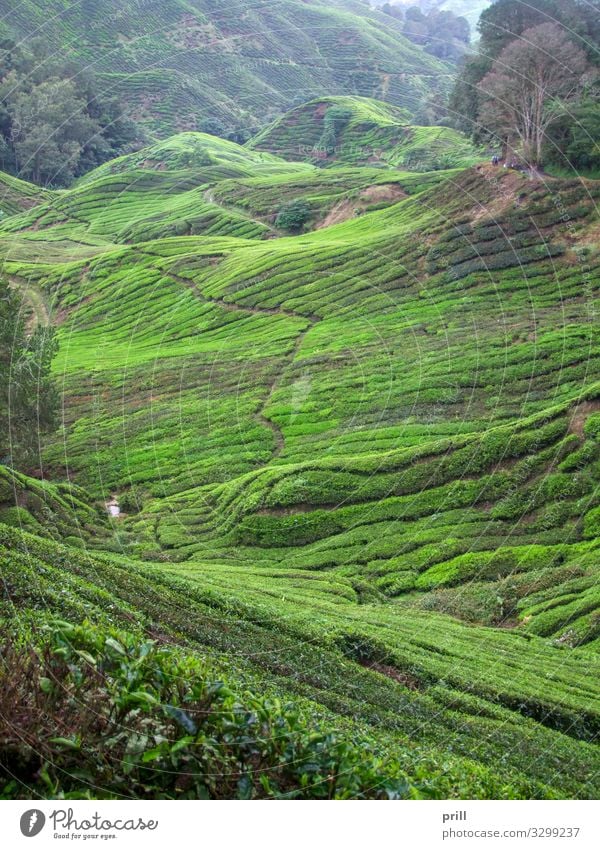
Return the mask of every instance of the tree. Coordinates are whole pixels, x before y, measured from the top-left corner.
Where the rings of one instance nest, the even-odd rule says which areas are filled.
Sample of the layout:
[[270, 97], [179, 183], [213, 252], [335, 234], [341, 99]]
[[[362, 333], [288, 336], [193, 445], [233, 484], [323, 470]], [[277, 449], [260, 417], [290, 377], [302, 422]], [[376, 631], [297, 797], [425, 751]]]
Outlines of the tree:
[[41, 39], [33, 39], [27, 43], [27, 51], [7, 40], [0, 40], [0, 168], [44, 184], [66, 185], [75, 177], [117, 155], [129, 151], [140, 139], [140, 132], [129, 119], [123, 117], [117, 101], [98, 94], [91, 76], [79, 70], [59, 55], [55, 55]]
[[575, 113], [575, 121], [571, 122], [571, 136], [566, 148], [567, 159], [573, 167], [584, 169], [600, 169], [600, 102], [588, 100], [580, 103]]
[[457, 129], [471, 135], [476, 144], [482, 141], [482, 128], [479, 122], [480, 98], [478, 87], [479, 83], [491, 69], [492, 63], [485, 55], [478, 55], [466, 62], [459, 73], [449, 99], [449, 108], [453, 126]]
[[478, 26], [480, 37], [476, 52], [464, 64], [457, 77], [449, 103], [454, 127], [472, 133], [475, 142], [484, 141], [485, 132], [480, 120], [481, 97], [477, 86], [490, 70], [494, 61], [506, 46], [529, 29], [548, 22], [554, 22], [562, 26], [567, 34], [586, 54], [589, 62], [596, 65], [600, 64], [600, 16], [598, 12], [598, 0], [529, 0], [525, 3], [520, 0], [497, 0], [482, 13]]
[[600, 169], [600, 101], [593, 98], [589, 93], [577, 103], [554, 124], [549, 130], [544, 156], [546, 160], [562, 167], [569, 166], [577, 171], [596, 170]]
[[458, 16], [451, 12], [443, 11], [431, 11], [427, 17], [428, 38], [425, 50], [438, 58], [456, 62], [463, 56], [470, 42], [470, 27], [468, 22], [464, 17]]
[[497, 136], [520, 144], [526, 160], [535, 165], [541, 164], [543, 147], [548, 129], [564, 110], [565, 105], [575, 100], [581, 90], [583, 75], [587, 68], [587, 60], [583, 51], [570, 41], [559, 26], [553, 23], [544, 23], [525, 31], [520, 38], [509, 43], [502, 51], [478, 87], [482, 98], [481, 122]]
[[[450, 61], [457, 61], [464, 55], [470, 40], [470, 27], [466, 19], [446, 10], [431, 9], [426, 15], [418, 6], [411, 6], [403, 11], [404, 21], [402, 29], [404, 36], [414, 43], [424, 47], [425, 51], [442, 59]], [[393, 10], [398, 7], [381, 8], [384, 13], [394, 15]]]
[[311, 214], [309, 205], [302, 199], [297, 199], [284, 204], [281, 208], [276, 219], [276, 226], [282, 229], [293, 231], [299, 231], [309, 219]]
[[228, 131], [219, 119], [212, 117], [207, 117], [200, 121], [197, 128], [199, 132], [206, 133], [215, 136], [225, 138]]
[[23, 302], [18, 292], [0, 278], [0, 461], [12, 465], [29, 466], [35, 458], [39, 447], [39, 436], [56, 428], [59, 405], [59, 394], [50, 374], [51, 361], [57, 349], [53, 328], [39, 326], [32, 334], [27, 331]]
[[497, 57], [508, 44], [527, 30], [544, 23], [552, 21], [564, 22], [560, 7], [561, 5], [566, 13], [568, 7], [572, 5], [572, 0], [529, 0], [525, 3], [520, 0], [497, 0], [481, 13], [477, 28], [480, 34], [480, 51], [493, 58]]

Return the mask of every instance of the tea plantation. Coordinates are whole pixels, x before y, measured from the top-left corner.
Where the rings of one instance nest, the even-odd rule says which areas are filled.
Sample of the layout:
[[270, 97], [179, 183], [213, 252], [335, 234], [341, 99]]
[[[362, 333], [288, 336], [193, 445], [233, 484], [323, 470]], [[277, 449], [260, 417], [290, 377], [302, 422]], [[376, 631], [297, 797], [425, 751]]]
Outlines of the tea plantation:
[[390, 165], [396, 167], [408, 167], [424, 172], [472, 165], [481, 159], [481, 153], [460, 133], [447, 127], [425, 126], [412, 126], [409, 112], [405, 109], [368, 98], [340, 96], [320, 98], [299, 106], [280, 117], [249, 141], [252, 148], [275, 152], [286, 159], [315, 161], [322, 166], [344, 162], [350, 164]]
[[[599, 269], [596, 181], [547, 179], [470, 160], [424, 165], [399, 155], [387, 136], [380, 162], [289, 156], [282, 121], [245, 146], [189, 132], [102, 166], [65, 191], [50, 193], [11, 185], [14, 205], [0, 222], [3, 273], [57, 326], [61, 346], [53, 369], [64, 396], [62, 428], [43, 444], [34, 478], [0, 467], [0, 551], [5, 671], [26, 658], [31, 690], [23, 694], [9, 673], [0, 680], [2, 704], [29, 703], [17, 732], [0, 724], [1, 793], [57, 797], [596, 798], [600, 787], [600, 488], [600, 343], [597, 318]], [[293, 233], [278, 225], [278, 211], [293, 199], [305, 202], [309, 218]], [[400, 110], [352, 98], [373, 120], [408, 127]], [[128, 740], [116, 735], [114, 717], [132, 730]], [[109, 517], [105, 504], [114, 497], [122, 515]]]

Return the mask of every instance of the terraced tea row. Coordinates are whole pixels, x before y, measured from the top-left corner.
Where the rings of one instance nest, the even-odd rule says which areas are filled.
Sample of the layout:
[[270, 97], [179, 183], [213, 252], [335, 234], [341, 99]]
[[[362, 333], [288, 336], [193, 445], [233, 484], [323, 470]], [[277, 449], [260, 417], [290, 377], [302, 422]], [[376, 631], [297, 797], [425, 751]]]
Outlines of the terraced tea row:
[[50, 49], [71, 60], [73, 65], [95, 75], [105, 96], [117, 96], [133, 119], [150, 133], [165, 136], [178, 131], [199, 129], [200, 121], [217, 118], [230, 127], [253, 127], [289, 106], [294, 98], [303, 95], [305, 100], [320, 94], [359, 94], [380, 97], [416, 110], [428, 96], [449, 89], [451, 67], [429, 55], [402, 36], [400, 23], [359, 3], [351, 8], [286, 0], [275, 6], [268, 2], [216, 4], [203, 0], [191, 4], [180, 0], [166, 0], [160, 5], [119, 0], [91, 0], [66, 6], [49, 15], [46, 3], [28, 0], [17, 4], [4, 2], [1, 7], [3, 35], [20, 42], [36, 37], [44, 39]]
[[299, 106], [278, 118], [250, 141], [249, 146], [256, 149], [270, 151], [292, 161], [315, 161], [324, 166], [339, 163], [354, 165], [374, 165], [410, 168], [422, 171], [467, 167], [481, 160], [482, 154], [462, 135], [449, 127], [411, 125], [409, 111], [369, 98], [341, 96], [316, 99]]
[[[43, 294], [59, 327], [61, 347], [55, 368], [65, 394], [64, 428], [44, 449], [44, 473], [83, 485], [100, 506], [114, 494], [124, 513], [93, 528], [93, 509], [80, 489], [72, 492], [76, 506], [51, 485], [20, 482], [21, 512], [4, 510], [2, 522], [35, 530], [35, 538], [3, 530], [3, 546], [17, 550], [6, 571], [9, 596], [34, 616], [43, 607], [73, 620], [89, 616], [181, 642], [194, 652], [216, 654], [229, 674], [300, 701], [341, 728], [350, 727], [425, 764], [433, 786], [451, 795], [592, 796], [597, 793], [599, 696], [594, 671], [600, 639], [599, 559], [600, 391], [598, 372], [596, 204], [600, 190], [591, 180], [550, 183], [490, 166], [426, 175], [371, 168], [318, 168], [228, 147], [213, 171], [197, 162], [207, 140], [188, 135], [144, 156], [131, 158], [3, 223], [4, 271], [18, 285]], [[308, 200], [313, 231], [282, 237], [273, 219], [274, 206], [293, 198]], [[69, 537], [69, 548], [49, 539], [42, 497], [61, 504], [55, 537]], [[173, 235], [171, 227], [196, 215], [202, 233]], [[453, 778], [439, 786], [440, 757]], [[186, 167], [179, 156], [190, 144], [194, 156]], [[384, 209], [368, 202], [385, 189]]]

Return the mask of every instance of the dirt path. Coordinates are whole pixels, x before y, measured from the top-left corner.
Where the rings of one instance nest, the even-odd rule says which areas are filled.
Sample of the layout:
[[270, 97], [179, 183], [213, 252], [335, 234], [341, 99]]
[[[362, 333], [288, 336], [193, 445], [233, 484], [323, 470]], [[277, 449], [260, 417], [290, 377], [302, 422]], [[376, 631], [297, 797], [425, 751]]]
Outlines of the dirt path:
[[590, 400], [582, 402], [573, 408], [569, 424], [569, 432], [574, 434], [581, 438], [583, 437], [583, 431], [586, 420], [591, 414], [600, 410], [600, 400]]
[[285, 373], [286, 369], [292, 365], [309, 330], [320, 320], [315, 317], [309, 317], [310, 323], [297, 337], [292, 351], [287, 362], [282, 370], [272, 383], [270, 389], [259, 410], [256, 414], [257, 419], [271, 430], [275, 437], [275, 447], [272, 455], [271, 460], [279, 456], [283, 451], [285, 447], [285, 439], [282, 431], [278, 425], [264, 414], [264, 411], [268, 405], [273, 395], [281, 383]]

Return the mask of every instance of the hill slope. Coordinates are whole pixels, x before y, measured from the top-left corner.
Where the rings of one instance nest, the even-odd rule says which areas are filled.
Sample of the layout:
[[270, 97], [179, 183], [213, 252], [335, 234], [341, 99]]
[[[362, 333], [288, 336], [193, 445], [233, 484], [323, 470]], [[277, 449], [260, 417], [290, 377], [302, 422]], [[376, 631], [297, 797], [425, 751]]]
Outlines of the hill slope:
[[17, 3], [5, 0], [0, 5], [4, 33], [23, 39], [42, 37], [51, 47], [100, 77], [105, 94], [115, 93], [134, 119], [160, 135], [197, 128], [199, 118], [218, 118], [228, 125], [253, 126], [285, 108], [298, 96], [306, 99], [322, 93], [352, 93], [379, 97], [415, 109], [423, 98], [448, 86], [448, 68], [402, 37], [395, 22], [359, 3], [351, 11], [323, 3], [286, 0], [275, 5], [264, 0], [250, 6], [242, 0], [216, 5], [208, 0], [174, 0], [129, 2], [118, 0], [63, 4], [58, 12], [49, 16], [46, 3], [33, 0]]
[[333, 168], [325, 171], [307, 163], [292, 163], [271, 154], [253, 150], [210, 135], [188, 132], [106, 163], [80, 179], [74, 188], [53, 194], [39, 192], [26, 212], [14, 215], [5, 221], [0, 236], [6, 256], [13, 258], [40, 250], [40, 259], [47, 251], [50, 238], [56, 251], [66, 248], [74, 259], [103, 244], [137, 243], [174, 235], [232, 236], [255, 239], [275, 237], [277, 212], [289, 199], [300, 198], [310, 206], [311, 218], [307, 226], [321, 226], [353, 217], [373, 208], [389, 206], [405, 195], [417, 192], [444, 179], [441, 173], [414, 173], [370, 168]]
[[[114, 493], [125, 513], [112, 521], [113, 535], [88, 544], [119, 552], [79, 554], [39, 535], [23, 539], [31, 569], [22, 580], [23, 552], [3, 566], [10, 594], [33, 618], [41, 607], [73, 619], [110, 617], [204, 655], [215, 651], [230, 671], [325, 713], [337, 729], [351, 719], [387, 751], [413, 750], [425, 772], [413, 778], [451, 796], [596, 797], [598, 792], [600, 697], [596, 667], [600, 643], [599, 548], [600, 469], [597, 205], [600, 185], [591, 181], [544, 181], [488, 166], [431, 175], [403, 174], [391, 168], [318, 168], [228, 146], [229, 165], [177, 159], [180, 151], [220, 142], [186, 137], [94, 173], [78, 186], [3, 222], [0, 234], [5, 270], [16, 283], [45, 293], [59, 330], [61, 346], [55, 369], [65, 393], [64, 428], [45, 448], [46, 472], [60, 478], [65, 470], [100, 503]], [[366, 209], [355, 218], [291, 237], [278, 234], [268, 219], [269, 204], [308, 195], [316, 212], [364, 190], [374, 171], [401, 191], [384, 209]], [[248, 230], [171, 236], [171, 225], [202, 200], [229, 227], [241, 215]], [[4, 549], [14, 548], [14, 531], [1, 531]], [[452, 781], [436, 784], [447, 762]], [[66, 593], [56, 594], [57, 574], [64, 576]]]

